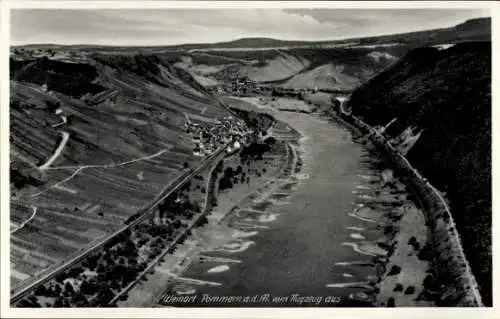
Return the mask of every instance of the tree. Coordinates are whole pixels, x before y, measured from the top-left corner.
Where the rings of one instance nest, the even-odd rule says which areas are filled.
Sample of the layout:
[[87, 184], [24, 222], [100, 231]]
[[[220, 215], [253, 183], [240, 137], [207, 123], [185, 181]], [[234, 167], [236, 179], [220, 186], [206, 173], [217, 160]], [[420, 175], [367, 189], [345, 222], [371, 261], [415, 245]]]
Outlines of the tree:
[[242, 173], [243, 169], [241, 165], [238, 165], [235, 173], [237, 175], [241, 173]]
[[202, 218], [201, 216], [197, 225], [197, 227], [200, 227], [206, 224], [208, 224], [208, 220], [206, 216], [202, 216]]
[[61, 294], [62, 290], [61, 286], [57, 283], [56, 283], [53, 288], [54, 295], [59, 296]]
[[223, 171], [224, 166], [224, 162], [222, 159], [217, 165], [215, 171], [215, 172], [220, 173]]
[[267, 137], [264, 141], [266, 144], [271, 145], [275, 144], [276, 143], [276, 139], [274, 137], [270, 136], [271, 137]]
[[173, 224], [173, 225], [175, 229], [179, 229], [182, 225], [182, 224], [180, 220], [176, 220]]
[[96, 299], [99, 301], [99, 305], [102, 306], [108, 306], [110, 301], [114, 298], [114, 294], [113, 293], [109, 287], [104, 287], [100, 292], [99, 290], [98, 295]]
[[47, 290], [45, 286], [44, 285], [40, 285], [40, 287], [39, 285], [35, 291], [35, 294], [39, 296], [45, 296], [47, 294]]
[[41, 306], [38, 301], [38, 298], [34, 295], [30, 295], [28, 298], [28, 299], [31, 303], [31, 307], [41, 307]]
[[87, 295], [92, 295], [92, 293], [90, 291], [91, 286], [90, 285], [86, 280], [83, 280], [80, 285], [80, 287], [79, 291], [84, 294]]
[[66, 278], [67, 280], [68, 276], [66, 272], [63, 272], [61, 273], [55, 277], [56, 281], [60, 283], [62, 283]]
[[99, 263], [98, 268], [97, 266], [97, 271], [95, 272], [99, 273], [103, 273], [106, 272], [106, 267], [102, 264], [104, 263]]
[[74, 288], [70, 282], [68, 280], [65, 285], [65, 294], [70, 295], [74, 293], [75, 292]]
[[83, 268], [81, 267], [77, 267], [70, 269], [68, 273], [68, 277], [72, 278], [76, 278], [77, 276], [83, 272]]
[[219, 180], [219, 189], [222, 190], [226, 189], [231, 188], [233, 187], [233, 183], [232, 183], [230, 178], [226, 177], [224, 177]]
[[201, 208], [198, 202], [194, 202], [192, 206], [193, 206], [192, 209], [193, 211], [197, 213], [201, 212]]
[[83, 307], [88, 305], [88, 300], [83, 293], [79, 292], [76, 292], [73, 297], [72, 299], [72, 303], [78, 307]]
[[227, 177], [233, 177], [233, 176], [235, 173], [232, 167], [227, 167], [224, 171], [224, 176]]
[[57, 308], [58, 308], [64, 307], [64, 299], [60, 296], [58, 297], [57, 297], [55, 301], [53, 306]]

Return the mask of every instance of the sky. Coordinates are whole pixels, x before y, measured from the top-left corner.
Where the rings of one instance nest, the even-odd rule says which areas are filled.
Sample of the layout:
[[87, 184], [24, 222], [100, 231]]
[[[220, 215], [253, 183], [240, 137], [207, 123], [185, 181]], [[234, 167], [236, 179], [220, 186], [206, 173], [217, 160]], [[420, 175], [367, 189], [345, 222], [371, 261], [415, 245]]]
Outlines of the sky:
[[332, 40], [397, 33], [453, 26], [472, 18], [490, 16], [489, 10], [485, 9], [223, 9], [216, 9], [90, 9], [81, 10], [53, 9], [12, 9], [11, 14], [11, 44], [15, 45], [48, 43], [55, 44], [87, 44], [129, 46], [168, 45], [188, 43], [211, 43], [249, 37], [263, 37], [287, 40]]

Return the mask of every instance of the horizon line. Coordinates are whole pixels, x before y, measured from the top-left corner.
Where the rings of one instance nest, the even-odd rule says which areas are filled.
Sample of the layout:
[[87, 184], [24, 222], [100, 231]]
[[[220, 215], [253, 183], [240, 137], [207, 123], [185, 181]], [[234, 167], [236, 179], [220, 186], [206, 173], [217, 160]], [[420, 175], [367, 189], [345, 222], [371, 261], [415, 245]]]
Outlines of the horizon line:
[[251, 39], [262, 39], [286, 42], [303, 42], [304, 44], [325, 43], [364, 39], [377, 37], [401, 35], [405, 34], [423, 32], [434, 30], [443, 30], [452, 28], [465, 23], [468, 21], [484, 19], [492, 19], [491, 15], [464, 20], [463, 22], [446, 27], [439, 28], [421, 29], [410, 31], [397, 33], [372, 35], [325, 40], [295, 40], [279, 39], [267, 37], [243, 37], [230, 40], [209, 43], [205, 42], [197, 42], [199, 43], [192, 42], [173, 44], [130, 45], [123, 44], [112, 45], [85, 43], [78, 44], [42, 43], [30, 43], [13, 45], [9, 43], [9, 47], [38, 46], [60, 46], [65, 47], [78, 46], [82, 46], [105, 47], [110, 48], [117, 47], [140, 48], [159, 48], [164, 47], [166, 48], [171, 47], [204, 45], [225, 44], [229, 44], [237, 41]]

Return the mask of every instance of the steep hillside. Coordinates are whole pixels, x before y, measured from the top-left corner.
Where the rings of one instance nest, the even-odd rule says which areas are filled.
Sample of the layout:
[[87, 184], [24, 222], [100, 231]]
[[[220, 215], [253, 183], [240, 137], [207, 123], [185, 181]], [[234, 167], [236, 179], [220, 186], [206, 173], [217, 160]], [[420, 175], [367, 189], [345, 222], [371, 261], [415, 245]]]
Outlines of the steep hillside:
[[309, 66], [283, 83], [283, 87], [299, 89], [304, 88], [313, 89], [314, 87], [324, 90], [351, 90], [357, 87], [396, 61], [401, 51], [389, 51], [385, 48], [365, 49], [299, 49], [289, 50], [294, 54], [302, 57], [312, 62]]
[[186, 168], [197, 166], [201, 158], [193, 155], [193, 139], [184, 129], [186, 118], [191, 116], [199, 121], [209, 121], [228, 114], [188, 72], [173, 66], [163, 57], [152, 55], [114, 55], [90, 54], [85, 57], [66, 62], [44, 58], [25, 60], [11, 59], [10, 148], [11, 154], [11, 243], [12, 287], [38, 272], [57, 263], [120, 227], [126, 219], [150, 202], [167, 185]]
[[481, 288], [484, 304], [491, 305], [491, 147], [491, 42], [477, 42], [458, 44], [447, 49], [425, 48], [413, 50], [392, 67], [374, 78], [354, 92], [348, 105], [353, 113], [372, 125], [385, 125], [396, 117], [396, 121], [385, 132], [393, 137], [397, 137], [406, 129], [410, 127], [421, 132], [418, 140], [407, 154], [408, 159], [434, 185], [445, 194], [450, 203], [455, 220], [464, 245], [465, 252]]
[[[225, 82], [237, 78], [247, 77], [256, 82], [277, 84], [287, 88], [302, 89], [307, 88], [311, 89], [315, 87], [327, 90], [351, 90], [381, 71], [396, 61], [398, 57], [407, 52], [408, 48], [389, 48], [378, 47], [369, 49], [357, 48], [353, 49], [347, 48], [338, 48], [324, 49], [318, 48], [275, 50], [241, 51], [216, 51], [210, 52], [211, 56], [224, 57], [238, 61], [224, 67], [219, 64], [218, 71], [208, 70], [210, 78], [215, 78], [220, 82]], [[192, 71], [199, 75], [199, 71], [191, 67]]]
[[312, 63], [299, 55], [295, 55], [283, 50], [270, 50], [268, 51], [263, 51], [220, 53], [218, 55], [246, 61], [254, 61], [251, 63], [242, 63], [231, 66], [214, 75], [221, 80], [228, 80], [238, 78], [246, 77], [251, 80], [257, 82], [272, 82], [284, 80], [289, 78], [303, 70]]

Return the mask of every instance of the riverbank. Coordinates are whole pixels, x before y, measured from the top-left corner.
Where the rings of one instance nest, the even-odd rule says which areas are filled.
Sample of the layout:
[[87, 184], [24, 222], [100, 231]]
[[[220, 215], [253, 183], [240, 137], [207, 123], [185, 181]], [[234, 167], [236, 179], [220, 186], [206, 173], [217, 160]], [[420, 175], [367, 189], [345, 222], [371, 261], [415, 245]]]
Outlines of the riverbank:
[[340, 113], [339, 116], [351, 123], [367, 135], [367, 140], [374, 145], [397, 170], [398, 174], [411, 189], [418, 199], [424, 216], [423, 221], [426, 225], [425, 229], [429, 235], [428, 245], [423, 248], [419, 257], [431, 261], [433, 269], [423, 279], [421, 284], [424, 289], [418, 299], [432, 300], [437, 306], [482, 306], [481, 296], [478, 291], [478, 286], [463, 251], [460, 239], [453, 218], [446, 202], [443, 197], [424, 177], [420, 175], [402, 155], [398, 153], [386, 139], [372, 128], [354, 116], [346, 113]]

